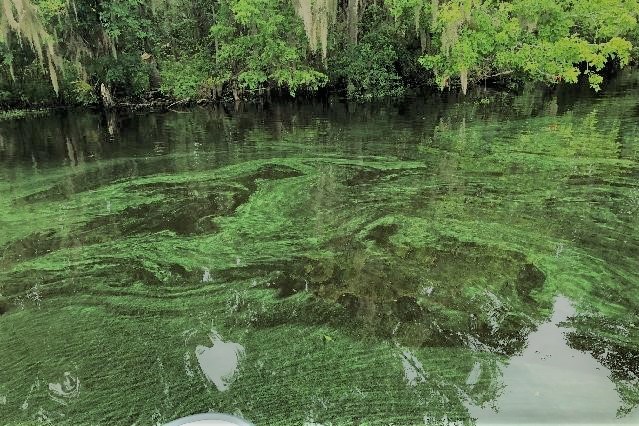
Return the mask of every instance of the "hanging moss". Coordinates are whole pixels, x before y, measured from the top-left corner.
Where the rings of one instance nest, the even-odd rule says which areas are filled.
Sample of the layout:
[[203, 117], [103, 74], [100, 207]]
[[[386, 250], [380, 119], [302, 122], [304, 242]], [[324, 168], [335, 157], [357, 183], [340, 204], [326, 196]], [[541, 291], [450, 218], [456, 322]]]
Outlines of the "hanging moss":
[[[46, 64], [51, 83], [56, 93], [59, 93], [59, 85], [58, 70], [60, 70], [62, 65], [62, 57], [56, 52], [54, 39], [46, 30], [39, 16], [38, 9], [30, 0], [2, 0], [2, 13], [0, 16], [0, 42], [9, 43], [11, 34], [15, 34], [20, 40], [26, 41], [34, 52], [36, 53], [41, 64]], [[13, 66], [10, 73], [14, 76]]]
[[328, 32], [329, 26], [335, 22], [337, 11], [337, 0], [294, 0], [295, 10], [304, 23], [304, 27], [307, 35], [311, 51], [316, 52], [321, 49], [322, 58], [326, 62], [328, 47]]

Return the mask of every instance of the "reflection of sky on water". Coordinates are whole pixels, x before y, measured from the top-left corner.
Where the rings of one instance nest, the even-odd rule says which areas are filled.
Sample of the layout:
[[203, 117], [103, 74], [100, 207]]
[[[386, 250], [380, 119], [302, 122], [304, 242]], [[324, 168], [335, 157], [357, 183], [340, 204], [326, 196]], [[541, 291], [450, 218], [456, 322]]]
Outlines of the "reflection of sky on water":
[[195, 350], [196, 355], [199, 365], [206, 376], [216, 387], [220, 391], [226, 391], [232, 382], [239, 366], [239, 362], [244, 355], [244, 349], [242, 345], [232, 342], [224, 342], [216, 332], [212, 331], [211, 337], [212, 347], [207, 347], [202, 345], [198, 345]]
[[636, 410], [620, 420], [616, 418], [616, 409], [622, 404], [615, 387], [610, 379], [611, 371], [600, 363], [589, 354], [571, 348], [566, 342], [565, 333], [572, 330], [561, 324], [577, 313], [566, 297], [558, 297], [555, 301], [553, 315], [550, 321], [541, 325], [537, 330], [529, 336], [527, 347], [522, 354], [511, 359], [503, 369], [503, 383], [505, 387], [501, 394], [494, 402], [497, 411], [490, 407], [469, 406], [469, 410], [473, 418], [477, 418], [477, 425], [525, 423], [530, 424], [538, 423], [555, 424], [607, 424], [612, 423], [639, 424], [639, 414]]

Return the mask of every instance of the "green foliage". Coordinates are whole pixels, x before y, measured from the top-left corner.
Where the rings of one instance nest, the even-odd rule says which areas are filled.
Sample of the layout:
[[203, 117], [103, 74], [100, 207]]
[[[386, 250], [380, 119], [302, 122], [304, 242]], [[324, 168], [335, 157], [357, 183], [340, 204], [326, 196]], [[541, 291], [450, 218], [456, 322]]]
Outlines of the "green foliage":
[[[32, 117], [44, 116], [48, 114], [48, 111], [44, 109], [32, 109], [28, 110], [24, 109], [14, 109], [12, 110], [0, 111], [0, 121], [7, 120], [14, 120]], [[0, 297], [0, 312], [1, 314], [3, 300]]]
[[[465, 92], [473, 83], [496, 78], [513, 82], [573, 83], [586, 78], [594, 90], [600, 89], [608, 70], [624, 66], [639, 58], [639, 0], [403, 0], [361, 1], [350, 11], [348, 1], [320, 0], [219, 0], [208, 2], [197, 0], [21, 0], [4, 0], [21, 20], [14, 22], [6, 15], [0, 21], [0, 90], [5, 92], [0, 102], [11, 104], [56, 102], [88, 104], [98, 102], [100, 84], [105, 84], [117, 98], [137, 98], [155, 88], [175, 98], [217, 97], [223, 93], [238, 99], [259, 96], [273, 89], [294, 95], [315, 92], [325, 86], [345, 91], [349, 97], [364, 99], [402, 95], [408, 86], [429, 83], [443, 88], [459, 86]], [[18, 15], [18, 7], [24, 7], [28, 14]]]
[[70, 82], [72, 89], [71, 93], [76, 101], [83, 105], [88, 105], [95, 104], [98, 100], [95, 92], [90, 84], [83, 80], [79, 79]]
[[198, 97], [205, 96], [207, 87], [210, 85], [210, 61], [201, 56], [197, 56], [192, 58], [183, 58], [179, 61], [163, 61], [160, 65], [160, 70], [162, 82], [161, 91], [168, 95], [173, 96], [179, 99], [192, 99]]
[[616, 37], [605, 43], [593, 44], [574, 36], [560, 39], [555, 42], [544, 42], [534, 45], [524, 45], [517, 51], [506, 51], [500, 52], [496, 61], [504, 67], [517, 69], [535, 80], [551, 82], [565, 81], [571, 83], [576, 83], [581, 72], [576, 64], [585, 63], [587, 68], [583, 73], [589, 77], [590, 84], [594, 89], [598, 90], [604, 78], [595, 72], [602, 69], [609, 60], [618, 60], [621, 65], [627, 64], [632, 45], [626, 40]]
[[141, 0], [111, 0], [102, 4], [103, 7], [100, 16], [106, 35], [116, 42], [127, 40], [140, 40], [148, 38], [150, 34], [152, 23], [145, 12], [145, 2]]
[[316, 91], [327, 84], [329, 78], [323, 73], [310, 68], [309, 68], [307, 69], [280, 69], [275, 71], [272, 76], [277, 84], [278, 86], [287, 88], [292, 96], [302, 89], [307, 90], [312, 92]]
[[215, 56], [216, 63], [214, 77], [242, 91], [259, 91], [265, 88], [275, 87], [287, 89], [293, 96], [301, 89], [316, 90], [327, 83], [326, 75], [305, 63], [306, 47], [304, 29], [288, 0], [230, 0], [221, 4], [217, 23], [210, 28], [211, 37], [216, 41], [217, 50]]
[[141, 61], [138, 54], [121, 54], [116, 58], [109, 56], [104, 56], [99, 58], [91, 65], [91, 69], [98, 79], [113, 88], [116, 93], [127, 94], [137, 96], [149, 89], [149, 71], [147, 65]]
[[405, 89], [404, 84], [398, 70], [400, 44], [395, 33], [396, 28], [393, 22], [385, 19], [387, 11], [382, 8], [371, 5], [363, 16], [363, 34], [356, 45], [352, 44], [343, 45], [344, 53], [329, 57], [329, 67], [333, 81], [343, 81], [347, 90], [347, 96], [355, 99], [366, 100], [390, 96], [397, 96], [403, 94]]
[[347, 52], [344, 70], [344, 76], [348, 81], [347, 89], [349, 97], [360, 99], [369, 99], [401, 95], [404, 90], [401, 78], [396, 72], [395, 63], [398, 59], [397, 54], [389, 40], [378, 34], [365, 38], [358, 46], [351, 47]]
[[574, 20], [576, 31], [586, 39], [597, 42], [610, 39], [616, 37], [623, 37], [637, 27], [637, 16], [639, 13], [639, 2], [636, 0], [585, 0], [572, 2], [572, 9], [568, 11]]
[[459, 76], [464, 91], [469, 79], [484, 79], [495, 74], [511, 74], [518, 78], [549, 83], [565, 82], [576, 83], [581, 74], [588, 76], [591, 87], [598, 91], [604, 78], [599, 73], [609, 61], [616, 61], [621, 67], [629, 63], [633, 44], [624, 37], [637, 26], [636, 15], [639, 11], [636, 1], [606, 0], [589, 0], [571, 3], [560, 2], [553, 0], [516, 0], [512, 3], [474, 0], [457, 0], [446, 3], [441, 9], [435, 29], [439, 40], [439, 51], [425, 55], [420, 60], [423, 66], [434, 71], [439, 87], [448, 86], [451, 78]]

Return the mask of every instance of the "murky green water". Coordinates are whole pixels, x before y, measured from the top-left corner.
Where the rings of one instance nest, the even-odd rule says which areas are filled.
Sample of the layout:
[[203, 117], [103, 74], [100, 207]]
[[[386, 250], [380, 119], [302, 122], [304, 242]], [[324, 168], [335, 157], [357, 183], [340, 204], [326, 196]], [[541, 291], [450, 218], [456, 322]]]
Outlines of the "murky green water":
[[639, 423], [639, 373], [639, 74], [625, 74], [600, 96], [571, 92], [455, 100], [425, 99], [378, 106], [299, 104], [229, 111], [219, 108], [170, 113], [111, 116], [75, 112], [0, 124], [0, 424], [154, 424], [209, 410], [235, 414], [258, 424], [442, 424], [541, 423]]

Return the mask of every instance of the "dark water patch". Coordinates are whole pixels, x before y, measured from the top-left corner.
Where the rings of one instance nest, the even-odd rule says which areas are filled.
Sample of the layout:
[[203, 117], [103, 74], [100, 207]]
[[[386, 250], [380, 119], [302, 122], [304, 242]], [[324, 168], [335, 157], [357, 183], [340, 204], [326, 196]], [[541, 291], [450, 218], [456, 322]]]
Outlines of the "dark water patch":
[[103, 231], [109, 234], [133, 235], [166, 231], [171, 231], [179, 235], [200, 235], [218, 232], [219, 228], [216, 218], [233, 214], [237, 208], [247, 202], [252, 193], [256, 190], [259, 180], [278, 179], [300, 176], [300, 172], [290, 167], [275, 165], [265, 165], [253, 173], [239, 178], [236, 185], [226, 183], [210, 182], [177, 183], [163, 182], [130, 185], [129, 190], [160, 198], [160, 200], [126, 208], [118, 213], [101, 216], [86, 224], [82, 230], [83, 238], [90, 240], [100, 240], [100, 235], [89, 235]]
[[639, 186], [631, 172], [624, 172], [614, 178], [594, 175], [571, 175], [567, 177], [567, 182], [571, 185], [579, 186], [582, 185], [586, 185], [595, 187], [599, 187], [607, 189], [611, 188], [632, 189], [639, 188]]
[[39, 232], [33, 233], [21, 239], [6, 244], [2, 249], [2, 260], [4, 264], [8, 261], [27, 260], [33, 259], [37, 257], [46, 255], [59, 249], [64, 244], [62, 239], [53, 229], [45, 232]]
[[293, 272], [283, 272], [281, 271], [275, 274], [275, 277], [270, 280], [269, 285], [277, 289], [277, 296], [281, 298], [289, 297], [296, 293], [304, 290], [308, 285], [308, 283], [301, 274], [296, 274]]
[[7, 298], [1, 297], [0, 298], [0, 316], [4, 315], [5, 314], [9, 311], [10, 305], [8, 300], [5, 299]]
[[[534, 292], [542, 290], [546, 278], [544, 273], [520, 253], [512, 251], [497, 251], [477, 243], [447, 238], [440, 238], [441, 247], [413, 247], [409, 250], [401, 250], [390, 242], [387, 234], [396, 235], [400, 230], [400, 225], [392, 223], [376, 226], [363, 235], [363, 241], [369, 240], [372, 234], [380, 242], [375, 245], [380, 252], [370, 251], [364, 243], [352, 239], [347, 251], [337, 253], [332, 257], [318, 259], [299, 257], [280, 264], [264, 265], [258, 268], [234, 268], [227, 270], [223, 280], [257, 278], [264, 287], [274, 289], [277, 299], [284, 301], [299, 294], [311, 294], [317, 296], [314, 300], [339, 306], [343, 313], [362, 324], [377, 337], [396, 338], [420, 346], [469, 346], [490, 349], [494, 352], [507, 355], [517, 353], [525, 345], [527, 334], [536, 326], [531, 315], [512, 313], [513, 307], [536, 313], [541, 307], [532, 296]], [[419, 324], [417, 328], [406, 331], [397, 325], [406, 323]], [[473, 288], [476, 296], [464, 296], [460, 288]]]
[[315, 293], [321, 286], [339, 285], [339, 282], [335, 275], [338, 271], [334, 266], [334, 262], [330, 259], [316, 259], [304, 257], [292, 259], [285, 263], [274, 265], [271, 264], [262, 266], [259, 270], [253, 268], [250, 273], [264, 273], [268, 274], [262, 281], [267, 288], [274, 289], [278, 298], [286, 298], [302, 292], [310, 292]]
[[215, 231], [217, 227], [213, 222], [207, 219], [220, 210], [215, 198], [211, 197], [198, 197], [182, 202], [172, 200], [162, 201], [129, 208], [122, 212], [124, 222], [119, 226], [123, 235], [130, 235], [168, 231], [172, 231], [179, 235], [187, 235], [198, 234]]
[[389, 238], [398, 232], [399, 228], [397, 224], [392, 223], [390, 224], [381, 224], [377, 225], [370, 229], [366, 236], [366, 239], [373, 240], [379, 245], [387, 245], [389, 242]]
[[89, 170], [77, 171], [67, 176], [60, 179], [60, 181], [45, 189], [15, 200], [13, 204], [29, 203], [49, 201], [59, 201], [68, 199], [75, 194], [96, 189], [121, 180], [144, 176], [157, 173], [158, 169], [171, 168], [170, 163], [165, 162], [162, 165], [160, 161], [155, 165], [149, 165], [148, 162], [141, 160], [129, 160], [121, 163], [117, 163], [96, 165], [94, 169]]
[[163, 286], [190, 285], [201, 281], [201, 272], [189, 270], [185, 266], [175, 263], [146, 263], [136, 259], [124, 258], [103, 258], [101, 262], [93, 265], [92, 275], [97, 278], [108, 278], [107, 285], [114, 287], [129, 287], [136, 283], [140, 283], [146, 286], [159, 287]]
[[214, 233], [219, 229], [214, 218], [233, 213], [239, 204], [237, 200], [243, 198], [234, 193], [228, 192], [230, 188], [226, 187], [218, 188], [214, 186], [207, 188], [201, 188], [196, 191], [192, 189], [179, 186], [173, 186], [164, 188], [165, 199], [127, 208], [120, 212], [108, 215], [100, 216], [83, 226], [79, 234], [88, 241], [101, 239], [99, 233], [129, 235], [167, 231], [172, 231], [179, 235], [188, 235]]
[[[364, 185], [373, 183], [381, 178], [389, 175], [389, 172], [385, 170], [370, 168], [361, 168], [355, 170], [352, 175], [345, 180], [344, 183], [347, 186], [351, 186]], [[395, 171], [391, 172], [392, 174], [396, 173]]]
[[361, 306], [361, 302], [359, 297], [351, 293], [343, 293], [337, 298], [336, 302], [343, 307], [350, 313], [354, 315], [358, 312]]
[[418, 321], [423, 318], [424, 310], [418, 302], [416, 298], [411, 296], [401, 296], [393, 301], [392, 308], [394, 315], [402, 321]]
[[[66, 176], [59, 178], [58, 182], [42, 190], [14, 200], [14, 205], [38, 202], [67, 200], [76, 194], [101, 188], [108, 185], [121, 182], [128, 182], [134, 179], [158, 174], [173, 173], [185, 167], [188, 171], [206, 169], [201, 163], [182, 164], [179, 159], [167, 157], [154, 157], [152, 158], [139, 158], [100, 163], [88, 165], [86, 169], [76, 170]], [[134, 184], [130, 185], [132, 190], [148, 188], [151, 194], [153, 185], [161, 188], [162, 184]], [[166, 188], [172, 187], [173, 183], [167, 183]]]
[[260, 180], [278, 180], [303, 176], [303, 172], [292, 167], [279, 164], [266, 164], [259, 167], [257, 170], [239, 178], [238, 182], [244, 185], [251, 192], [255, 191]]
[[526, 263], [520, 270], [517, 277], [515, 285], [520, 296], [524, 298], [530, 298], [532, 292], [541, 289], [546, 279], [546, 277], [544, 273], [532, 263]]

